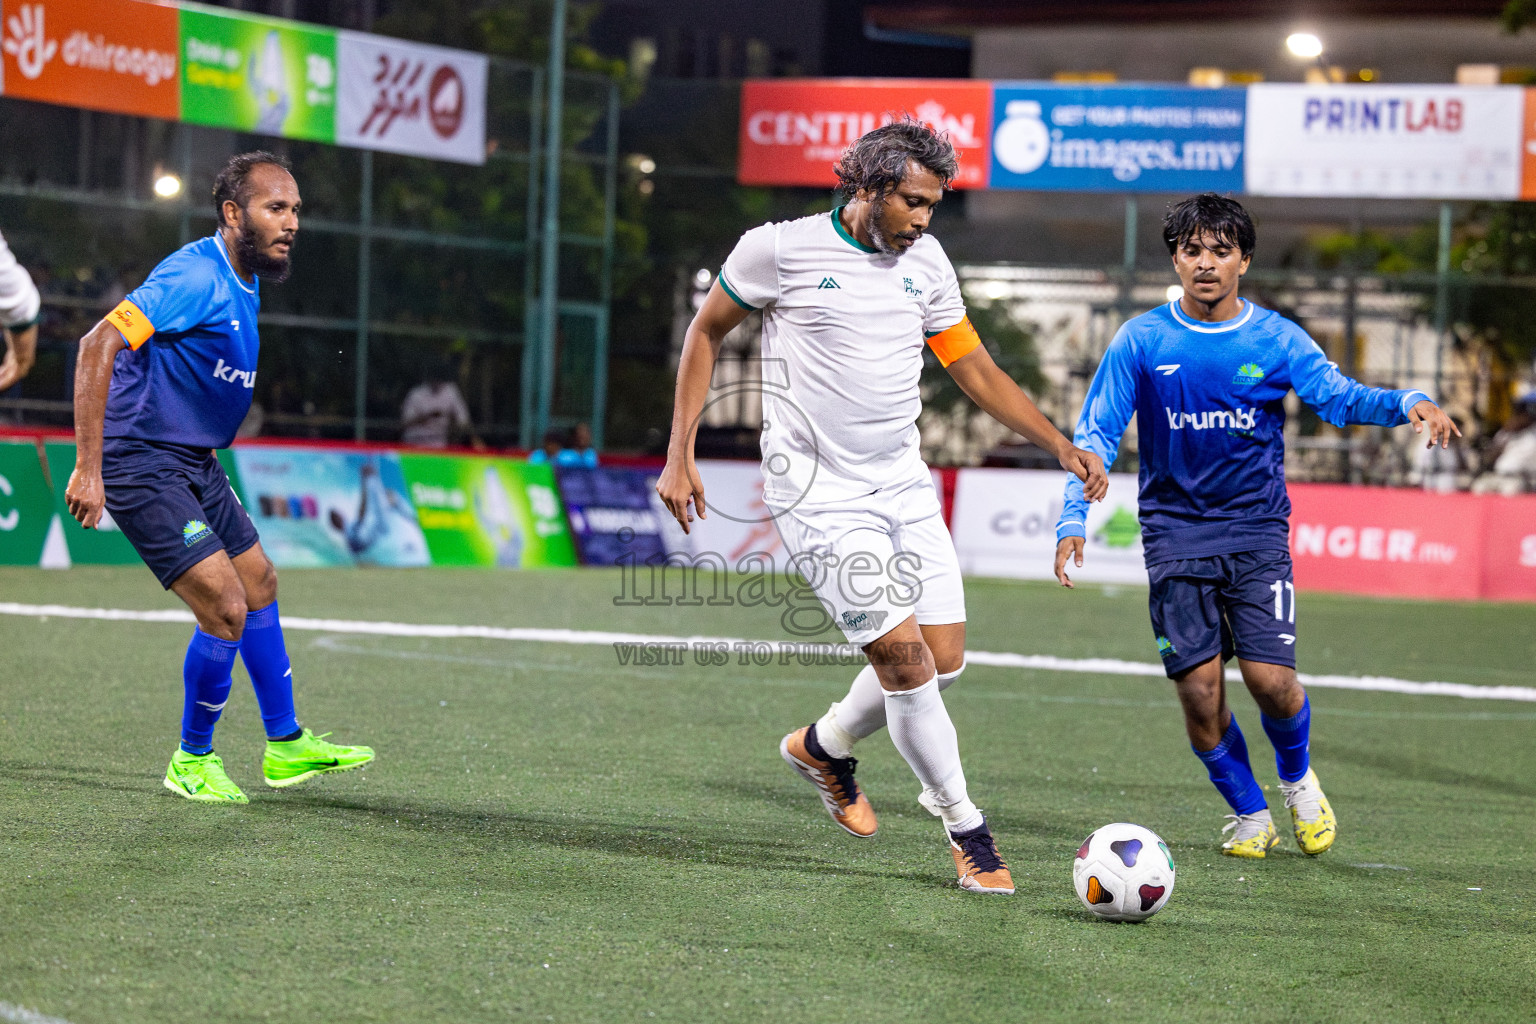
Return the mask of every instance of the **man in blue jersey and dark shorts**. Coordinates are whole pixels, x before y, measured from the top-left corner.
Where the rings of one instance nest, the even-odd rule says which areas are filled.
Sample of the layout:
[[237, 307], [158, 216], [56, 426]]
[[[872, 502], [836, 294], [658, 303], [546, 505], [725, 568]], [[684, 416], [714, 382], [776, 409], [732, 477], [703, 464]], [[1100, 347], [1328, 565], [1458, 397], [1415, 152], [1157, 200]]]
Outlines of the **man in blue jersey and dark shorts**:
[[[1139, 500], [1153, 633], [1168, 676], [1175, 681], [1191, 745], [1231, 809], [1223, 853], [1262, 859], [1280, 838], [1251, 767], [1243, 735], [1226, 701], [1223, 666], [1234, 654], [1275, 752], [1280, 784], [1301, 851], [1316, 856], [1331, 847], [1337, 822], [1309, 761], [1310, 703], [1295, 671], [1297, 626], [1284, 473], [1284, 397], [1291, 390], [1331, 424], [1405, 424], [1444, 447], [1459, 430], [1422, 391], [1369, 388], [1344, 376], [1300, 326], [1237, 296], [1257, 240], [1252, 221], [1238, 202], [1208, 192], [1176, 204], [1164, 222], [1164, 237], [1183, 288], [1182, 297], [1127, 322], [1115, 336], [1089, 388], [1074, 442], [1112, 464], [1131, 414], [1137, 415], [1140, 451]], [[1057, 530], [1056, 577], [1070, 588], [1067, 561], [1082, 566], [1087, 508], [1080, 483], [1071, 478]]]
[[179, 796], [202, 802], [244, 804], [249, 800], [227, 775], [212, 745], [214, 727], [229, 696], [234, 657], [238, 651], [251, 677], [268, 739], [262, 771], [268, 786], [287, 787], [324, 773], [357, 768], [375, 756], [369, 747], [335, 745], [299, 726], [295, 716], [290, 665], [279, 620], [275, 571], [213, 450], [229, 446], [251, 405], [258, 350], [259, 279], [286, 280], [300, 206], [299, 190], [283, 159], [256, 151], [233, 157], [216, 178], [213, 193], [219, 230], [174, 252], [81, 340], [75, 383], [77, 462], [65, 493], [70, 513], [86, 528], [95, 528], [105, 508], [164, 587], [174, 591], [193, 611], [197, 623], [183, 666], [185, 698], [180, 747], [172, 757], [163, 785]]

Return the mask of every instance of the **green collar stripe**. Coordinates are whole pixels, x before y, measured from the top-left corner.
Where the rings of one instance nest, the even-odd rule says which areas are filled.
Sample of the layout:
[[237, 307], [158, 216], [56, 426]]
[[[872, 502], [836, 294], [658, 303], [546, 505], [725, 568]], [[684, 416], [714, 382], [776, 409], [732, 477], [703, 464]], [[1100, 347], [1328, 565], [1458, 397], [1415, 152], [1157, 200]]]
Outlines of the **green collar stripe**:
[[755, 307], [742, 300], [732, 288], [722, 273], [718, 278], [719, 282], [730, 298], [740, 307], [750, 312], [759, 310]]
[[840, 206], [832, 211], [831, 218], [837, 233], [849, 244], [861, 252], [868, 254], [876, 254], [878, 250], [860, 242], [847, 231], [841, 220], [840, 213], [846, 207]]

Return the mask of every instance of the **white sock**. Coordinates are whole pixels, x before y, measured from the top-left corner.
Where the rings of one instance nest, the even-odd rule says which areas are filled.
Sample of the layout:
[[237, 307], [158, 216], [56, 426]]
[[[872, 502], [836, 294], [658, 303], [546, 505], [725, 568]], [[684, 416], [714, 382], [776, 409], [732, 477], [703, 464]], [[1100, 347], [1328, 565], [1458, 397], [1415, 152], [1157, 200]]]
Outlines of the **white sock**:
[[816, 731], [817, 739], [829, 755], [839, 758], [848, 758], [855, 743], [884, 727], [886, 723], [884, 693], [873, 666], [866, 664], [856, 677], [843, 700], [833, 704], [817, 724]]
[[885, 691], [887, 719], [892, 741], [924, 786], [919, 801], [942, 820], [951, 832], [965, 831], [979, 826], [983, 820], [981, 813], [969, 799], [960, 759], [956, 732], [945, 708], [935, 677], [912, 691]]
[[[816, 731], [817, 739], [829, 755], [838, 758], [848, 758], [857, 742], [886, 726], [885, 692], [872, 665], [865, 665], [856, 677], [844, 699], [831, 705], [827, 713], [817, 722]], [[966, 667], [964, 663], [955, 671], [937, 675], [938, 689], [943, 692], [962, 674]]]

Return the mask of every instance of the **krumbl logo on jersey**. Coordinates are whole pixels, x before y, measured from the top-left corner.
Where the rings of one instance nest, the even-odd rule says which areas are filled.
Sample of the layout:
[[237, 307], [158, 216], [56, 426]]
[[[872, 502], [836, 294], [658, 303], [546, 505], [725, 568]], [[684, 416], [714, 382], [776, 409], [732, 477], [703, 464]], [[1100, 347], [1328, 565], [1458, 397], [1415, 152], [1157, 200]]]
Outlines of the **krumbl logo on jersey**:
[[4, 18], [2, 90], [6, 95], [69, 106], [173, 120], [179, 117], [178, 12], [173, 8], [129, 0], [44, 0], [21, 4]]

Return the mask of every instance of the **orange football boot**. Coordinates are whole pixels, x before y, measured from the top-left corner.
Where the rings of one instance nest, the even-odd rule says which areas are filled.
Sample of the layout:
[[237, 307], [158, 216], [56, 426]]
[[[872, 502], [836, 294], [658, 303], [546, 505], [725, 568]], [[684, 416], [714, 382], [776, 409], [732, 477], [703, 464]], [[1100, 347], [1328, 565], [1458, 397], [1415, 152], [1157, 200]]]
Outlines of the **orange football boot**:
[[957, 871], [959, 875], [958, 884], [969, 892], [1011, 895], [1015, 890], [1010, 871], [999, 855], [994, 838], [984, 820], [979, 827], [963, 833], [951, 833], [946, 830]]
[[780, 754], [788, 764], [816, 787], [827, 812], [838, 825], [856, 837], [869, 838], [876, 833], [878, 825], [876, 816], [853, 776], [858, 761], [853, 758], [832, 758], [814, 737], [814, 724], [786, 735], [780, 743]]

